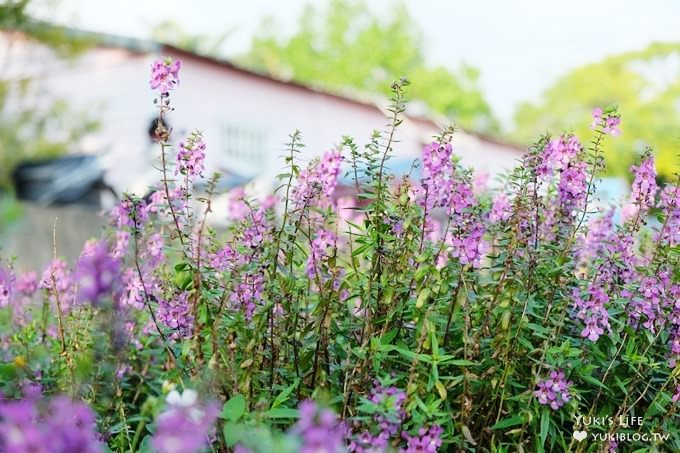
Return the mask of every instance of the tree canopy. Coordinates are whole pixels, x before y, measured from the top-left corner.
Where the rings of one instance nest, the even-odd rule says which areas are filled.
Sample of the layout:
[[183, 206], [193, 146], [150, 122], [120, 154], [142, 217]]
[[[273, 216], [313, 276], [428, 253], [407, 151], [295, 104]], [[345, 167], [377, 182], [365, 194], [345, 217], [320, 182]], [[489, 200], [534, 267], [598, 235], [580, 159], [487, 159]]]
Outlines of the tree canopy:
[[241, 59], [243, 64], [282, 77], [332, 90], [352, 89], [370, 93], [388, 93], [391, 82], [403, 76], [408, 77], [411, 82], [409, 93], [411, 98], [421, 100], [433, 111], [446, 116], [460, 126], [483, 132], [495, 132], [500, 127], [478, 85], [479, 72], [471, 66], [463, 65], [455, 72], [441, 66], [427, 65], [422, 44], [422, 33], [410, 18], [405, 6], [395, 2], [387, 15], [376, 17], [362, 0], [332, 0], [326, 10], [309, 4], [300, 18], [297, 31], [291, 36], [282, 38], [274, 19], [267, 18], [253, 40], [250, 51]]
[[[85, 134], [97, 127], [97, 122], [83, 112], [75, 112], [70, 108], [67, 100], [53, 97], [40, 86], [40, 80], [26, 77], [7, 76], [7, 64], [0, 67], [0, 191], [11, 189], [10, 178], [12, 171], [17, 164], [24, 160], [54, 157], [64, 153]], [[62, 58], [67, 59], [76, 57], [92, 44], [84, 39], [71, 36], [63, 28], [37, 22], [30, 17], [28, 11], [32, 0], [16, 0], [0, 5], [0, 31], [6, 32], [7, 52], [11, 50], [15, 37], [13, 33], [20, 32], [23, 37], [27, 37], [49, 48]]]
[[617, 104], [622, 115], [621, 136], [611, 142], [606, 152], [607, 167], [612, 175], [629, 175], [628, 169], [638, 154], [648, 147], [654, 149], [661, 178], [668, 180], [678, 169], [680, 150], [680, 44], [669, 44], [655, 43], [640, 51], [628, 52], [606, 58], [601, 61], [580, 67], [562, 77], [543, 93], [541, 100], [536, 104], [524, 103], [518, 107], [515, 118], [516, 124], [515, 139], [526, 141], [547, 130], [572, 130], [581, 136], [588, 136], [589, 115], [594, 107]]

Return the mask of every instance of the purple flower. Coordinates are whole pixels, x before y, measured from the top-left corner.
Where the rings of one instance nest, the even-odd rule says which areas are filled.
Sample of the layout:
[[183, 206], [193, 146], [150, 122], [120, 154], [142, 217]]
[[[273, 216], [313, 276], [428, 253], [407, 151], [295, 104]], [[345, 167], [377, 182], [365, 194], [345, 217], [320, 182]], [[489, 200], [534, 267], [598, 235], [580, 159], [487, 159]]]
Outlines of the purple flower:
[[232, 305], [243, 312], [247, 320], [251, 320], [257, 307], [261, 301], [265, 282], [264, 273], [256, 271], [243, 272], [230, 297]]
[[574, 214], [576, 210], [583, 209], [584, 207], [587, 194], [587, 167], [585, 162], [581, 161], [573, 161], [560, 173], [560, 180], [558, 186], [558, 195], [559, 203], [565, 213], [570, 214]]
[[193, 318], [189, 301], [189, 294], [185, 292], [171, 300], [160, 300], [158, 308], [158, 320], [172, 331], [170, 338], [177, 339], [189, 338], [192, 334], [193, 322]]
[[603, 256], [614, 236], [613, 225], [613, 217], [616, 210], [612, 208], [603, 215], [591, 218], [588, 223], [588, 230], [581, 242], [581, 246], [579, 249], [579, 262], [584, 263], [597, 257]]
[[78, 281], [78, 298], [79, 302], [89, 302], [96, 306], [102, 302], [102, 299], [108, 296], [113, 296], [118, 292], [120, 285], [120, 261], [109, 253], [108, 246], [105, 241], [87, 243], [78, 261], [76, 271], [76, 277]]
[[227, 218], [232, 221], [242, 220], [250, 213], [250, 209], [245, 200], [246, 196], [245, 191], [243, 187], [238, 187], [231, 190], [228, 194]]
[[609, 320], [609, 315], [605, 305], [609, 301], [609, 297], [606, 292], [595, 284], [591, 284], [588, 291], [588, 297], [583, 300], [579, 288], [574, 288], [573, 293], [573, 305], [577, 317], [585, 322], [585, 327], [581, 332], [582, 337], [587, 338], [591, 341], [597, 341], [600, 336], [604, 334], [605, 330], [611, 331]]
[[15, 287], [16, 291], [22, 293], [26, 295], [31, 295], [37, 291], [38, 287], [38, 281], [36, 272], [30, 271], [20, 275], [17, 279]]
[[43, 273], [39, 287], [45, 289], [49, 292], [51, 301], [56, 304], [57, 298], [59, 299], [59, 304], [63, 313], [67, 313], [70, 309], [74, 298], [74, 294], [75, 290], [71, 272], [69, 271], [65, 262], [58, 258], [53, 260]]
[[680, 400], [680, 386], [679, 384], [676, 388], [676, 393], [673, 395], [672, 400], [674, 402], [679, 402]]
[[344, 446], [345, 430], [344, 426], [338, 419], [335, 413], [329, 409], [321, 409], [313, 400], [306, 400], [299, 404], [299, 418], [296, 424], [291, 429], [292, 434], [299, 436], [301, 442], [301, 446], [298, 450], [299, 453], [316, 453], [320, 452], [329, 453], [339, 453], [345, 450]]
[[644, 213], [651, 207], [655, 206], [655, 198], [658, 188], [656, 181], [656, 171], [654, 162], [654, 158], [651, 153], [647, 153], [641, 162], [639, 166], [633, 165], [629, 171], [635, 175], [634, 181], [632, 185], [631, 197], [630, 201], [640, 209]]
[[0, 262], [0, 308], [5, 307], [9, 305], [12, 298], [13, 293], [15, 285], [16, 278], [11, 268], [3, 266]]
[[570, 389], [573, 384], [572, 382], [566, 380], [564, 372], [559, 370], [550, 373], [549, 377], [541, 381], [537, 385], [537, 389], [534, 393], [534, 395], [542, 405], [548, 405], [555, 411], [571, 400]]
[[493, 199], [491, 211], [489, 215], [489, 221], [492, 223], [504, 222], [508, 220], [511, 216], [512, 212], [512, 208], [510, 203], [506, 195], [502, 192], [495, 195]]
[[429, 212], [436, 208], [445, 208], [450, 214], [461, 214], [467, 209], [474, 205], [475, 199], [472, 185], [468, 178], [461, 175], [454, 165], [452, 158], [454, 152], [450, 143], [443, 144], [433, 142], [424, 147], [422, 152], [423, 168], [421, 183], [422, 188], [418, 189], [419, 203]]
[[323, 271], [324, 265], [328, 260], [333, 252], [336, 241], [336, 236], [331, 232], [322, 228], [318, 230], [315, 238], [312, 242], [309, 255], [307, 261], [307, 276], [311, 279], [316, 279], [318, 276], [323, 282]]
[[603, 129], [603, 132], [612, 136], [619, 136], [621, 132], [618, 127], [622, 119], [618, 116], [609, 116], [605, 121], [605, 125]]
[[209, 435], [217, 418], [218, 411], [216, 406], [212, 404], [202, 404], [197, 401], [198, 393], [187, 388], [182, 395], [174, 390], [169, 393], [166, 399], [169, 407], [156, 418], [156, 429], [152, 441], [152, 445], [159, 453], [196, 453], [203, 450], [209, 443]]
[[600, 107], [594, 109], [592, 113], [593, 121], [590, 128], [594, 130], [602, 126], [602, 132], [609, 135], [616, 136], [620, 135], [620, 131], [618, 127], [621, 121], [620, 115], [616, 111], [615, 109], [608, 109], [605, 113]]
[[457, 258], [462, 265], [470, 265], [475, 268], [481, 268], [482, 260], [489, 248], [488, 242], [484, 239], [485, 229], [482, 223], [474, 223], [469, 225], [464, 225], [458, 232], [448, 232], [444, 241], [448, 247], [447, 249], [451, 257]]
[[593, 109], [592, 114], [593, 120], [590, 126], [590, 128], [594, 130], [595, 129], [599, 126], [602, 120], [602, 116], [603, 112], [601, 108], [597, 107]]
[[662, 227], [656, 236], [656, 240], [664, 243], [673, 248], [680, 243], [680, 187], [668, 185], [661, 193], [658, 207], [664, 211], [665, 219]]
[[148, 216], [148, 208], [143, 200], [137, 198], [126, 193], [119, 204], [113, 208], [110, 214], [115, 226], [120, 230], [126, 228], [141, 230], [149, 219]]
[[145, 250], [143, 251], [142, 256], [145, 260], [145, 265], [154, 269], [164, 262], [164, 237], [158, 233], [154, 233], [147, 238]]
[[126, 268], [122, 275], [122, 279], [123, 291], [120, 299], [121, 305], [140, 310], [144, 308], [145, 299], [144, 288], [136, 270], [132, 268]]
[[667, 290], [663, 280], [655, 276], [648, 276], [641, 279], [639, 286], [638, 294], [631, 294], [631, 299], [629, 305], [628, 317], [630, 325], [636, 328], [642, 326], [651, 330], [654, 334], [657, 319], [662, 318], [665, 306], [670, 305], [667, 299]]
[[349, 446], [349, 451], [358, 453], [378, 451], [385, 451], [389, 444], [389, 441], [399, 432], [407, 414], [403, 406], [406, 399], [406, 395], [404, 391], [396, 387], [386, 387], [375, 381], [374, 386], [368, 399], [374, 406], [375, 411], [369, 424], [367, 429], [353, 437]]
[[131, 234], [128, 231], [120, 230], [116, 232], [116, 238], [112, 253], [112, 256], [119, 259], [123, 259], [127, 253], [128, 248]]
[[200, 132], [194, 130], [184, 142], [180, 142], [177, 157], [177, 166], [175, 170], [175, 174], [180, 174], [187, 176], [190, 180], [198, 176], [202, 176], [204, 169], [205, 152], [206, 146]]
[[[68, 453], [76, 451], [87, 453], [101, 452], [104, 448], [98, 439], [94, 414], [89, 407], [83, 404], [74, 402], [64, 396], [57, 396], [47, 403], [36, 395], [32, 398], [16, 401], [0, 400], [0, 450], [9, 453], [38, 452], [53, 453]], [[46, 407], [45, 411], [41, 411], [40, 407]]]
[[157, 213], [162, 216], [169, 218], [172, 214], [170, 207], [170, 205], [178, 217], [177, 220], [181, 228], [185, 223], [184, 217], [178, 214], [185, 212], [187, 206], [188, 192], [186, 188], [180, 185], [173, 187], [171, 184], [168, 191], [170, 197], [166, 196], [166, 192], [162, 189], [151, 194], [150, 198], [150, 202], [145, 208], [145, 213], [148, 217], [148, 213]]
[[324, 153], [320, 159], [316, 159], [311, 162], [307, 168], [301, 171], [297, 179], [297, 183], [292, 191], [291, 198], [294, 204], [298, 207], [317, 204], [321, 207], [326, 207], [332, 204], [332, 196], [336, 187], [342, 161], [342, 156], [340, 150], [335, 150]]
[[91, 409], [86, 405], [75, 403], [65, 396], [53, 398], [48, 409], [47, 425], [50, 433], [49, 441], [54, 451], [71, 452], [75, 451], [94, 452], [102, 451], [102, 447], [97, 438], [95, 416]]
[[209, 260], [212, 267], [219, 271], [223, 272], [231, 269], [242, 263], [243, 265], [243, 255], [239, 254], [231, 244], [226, 244], [224, 247], [218, 250], [210, 256]]
[[408, 446], [404, 449], [400, 449], [400, 452], [405, 453], [433, 453], [438, 451], [442, 444], [441, 436], [444, 430], [438, 425], [433, 425], [428, 428], [423, 427], [418, 430], [417, 435], [412, 436], [406, 432], [402, 432], [402, 436], [406, 441]]
[[582, 147], [577, 137], [571, 134], [563, 135], [558, 139], [550, 140], [540, 154], [540, 160], [536, 170], [539, 177], [544, 180], [550, 179], [556, 171], [561, 171], [567, 168], [581, 150]]
[[181, 60], [174, 61], [169, 56], [164, 58], [155, 60], [152, 64], [152, 67], [150, 83], [151, 89], [156, 90], [163, 95], [166, 95], [169, 91], [173, 89], [178, 85], [179, 81], [178, 73], [181, 67]]

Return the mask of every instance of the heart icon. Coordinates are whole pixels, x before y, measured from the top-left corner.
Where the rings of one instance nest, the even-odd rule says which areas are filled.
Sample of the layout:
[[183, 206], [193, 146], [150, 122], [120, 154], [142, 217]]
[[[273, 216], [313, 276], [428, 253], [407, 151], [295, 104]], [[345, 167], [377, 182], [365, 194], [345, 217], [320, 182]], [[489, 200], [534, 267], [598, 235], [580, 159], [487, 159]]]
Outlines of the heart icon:
[[579, 430], [573, 432], [573, 438], [580, 442], [584, 440], [587, 436], [587, 432], [585, 430], [583, 431], [577, 431]]

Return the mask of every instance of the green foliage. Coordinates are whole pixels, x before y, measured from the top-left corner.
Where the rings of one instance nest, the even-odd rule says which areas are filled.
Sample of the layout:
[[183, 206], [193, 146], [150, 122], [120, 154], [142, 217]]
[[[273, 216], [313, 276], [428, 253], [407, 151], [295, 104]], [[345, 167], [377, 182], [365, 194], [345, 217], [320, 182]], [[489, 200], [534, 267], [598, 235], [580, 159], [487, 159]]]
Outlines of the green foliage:
[[[677, 63], [680, 56], [680, 44], [666, 44], [656, 43], [640, 51], [628, 52], [606, 58], [599, 62], [583, 66], [562, 77], [543, 93], [542, 100], [535, 104], [525, 103], [519, 106], [515, 118], [517, 126], [514, 134], [516, 139], [523, 141], [548, 130], [572, 130], [578, 134], [586, 134], [588, 121], [592, 108], [604, 105], [617, 104], [622, 115], [622, 135], [605, 152], [608, 174], [631, 177], [628, 168], [636, 159], [636, 153], [642, 152], [647, 145], [656, 151], [657, 163], [661, 176], [668, 180], [677, 169], [677, 158], [680, 148], [680, 111], [678, 103], [680, 99], [680, 78], [677, 72]], [[660, 74], [669, 74], [664, 79]], [[668, 69], [676, 71], [673, 75]]]
[[433, 111], [444, 115], [461, 126], [484, 132], [498, 131], [499, 126], [478, 86], [479, 71], [465, 65], [455, 73], [440, 66], [432, 67], [426, 64], [421, 35], [403, 4], [395, 2], [384, 17], [374, 17], [365, 2], [352, 0], [332, 0], [326, 10], [310, 5], [305, 8], [295, 35], [282, 40], [273, 19], [269, 19], [262, 25], [260, 33], [254, 38], [249, 53], [242, 58], [243, 64], [283, 77], [333, 90], [352, 89], [369, 93], [388, 93], [391, 81], [406, 75], [412, 81], [411, 91], [412, 98], [421, 100]]
[[[193, 440], [210, 440], [216, 452], [242, 446], [258, 452], [292, 452], [314, 447], [330, 437], [339, 445], [382, 434], [395, 449], [406, 447], [408, 437], [433, 430], [444, 451], [517, 452], [571, 451], [592, 453], [609, 448], [606, 442], [579, 443], [571, 434], [580, 427], [595, 435], [667, 433], [670, 439], [630, 440], [620, 450], [651, 448], [678, 450], [680, 381], [677, 342], [680, 337], [680, 257], [677, 232], [679, 180], [665, 188], [658, 204], [652, 169], [636, 175], [638, 213], [615, 226], [592, 213], [592, 199], [602, 168], [602, 155], [612, 143], [605, 126], [619, 115], [615, 108], [606, 108], [588, 143], [542, 136], [528, 150], [517, 167], [499, 178], [498, 193], [473, 193], [473, 171], [463, 167], [453, 153], [454, 128], [447, 128], [424, 149], [420, 181], [386, 172], [405, 113], [407, 79], [390, 84], [389, 123], [362, 147], [346, 136], [340, 148], [302, 166], [300, 132], [291, 134], [278, 196], [281, 208], [233, 192], [233, 224], [220, 233], [206, 223], [214, 207], [218, 175], [200, 183], [206, 192], [197, 194], [204, 146], [182, 147], [183, 157], [170, 164], [169, 142], [160, 142], [161, 174], [157, 192], [148, 201], [128, 195], [113, 213], [113, 225], [98, 243], [88, 243], [72, 275], [63, 267], [50, 266], [39, 289], [16, 288], [12, 266], [0, 266], [0, 330], [4, 346], [0, 360], [0, 390], [5, 398], [19, 398], [25, 380], [39, 382], [44, 394], [64, 393], [87, 402], [97, 412], [97, 427], [113, 451], [150, 451], [168, 419]], [[333, 197], [343, 159], [357, 197], [349, 208]], [[585, 422], [583, 417], [641, 417], [640, 426]], [[168, 92], [154, 100], [161, 119], [173, 111]], [[196, 421], [213, 409], [216, 418], [199, 427]], [[659, 224], [646, 225], [648, 212], [658, 213]], [[165, 427], [166, 435], [176, 444], [180, 435]], [[337, 416], [348, 425], [339, 436]]]
[[232, 31], [227, 31], [217, 36], [211, 36], [199, 34], [197, 35], [188, 33], [179, 23], [170, 20], [166, 20], [154, 26], [151, 31], [151, 34], [154, 39], [162, 43], [174, 45], [182, 49], [202, 55], [219, 58], [222, 46], [229, 36]]

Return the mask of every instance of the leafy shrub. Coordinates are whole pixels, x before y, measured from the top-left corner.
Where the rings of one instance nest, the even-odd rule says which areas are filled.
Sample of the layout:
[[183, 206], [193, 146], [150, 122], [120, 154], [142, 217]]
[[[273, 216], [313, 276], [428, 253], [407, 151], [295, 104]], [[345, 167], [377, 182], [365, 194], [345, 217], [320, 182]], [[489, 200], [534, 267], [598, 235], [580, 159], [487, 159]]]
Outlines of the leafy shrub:
[[[346, 136], [342, 146], [303, 166], [300, 160], [301, 135], [291, 134], [281, 186], [274, 196], [261, 201], [247, 198], [241, 189], [230, 192], [229, 231], [217, 231], [208, 226], [218, 175], [207, 179], [205, 193], [196, 193], [195, 183], [203, 178], [205, 153], [210, 152], [198, 131], [192, 134], [171, 154], [170, 132], [159, 126], [162, 168], [159, 188], [146, 200], [127, 195], [111, 214], [112, 227], [101, 239], [88, 241], [73, 270], [57, 257], [40, 277], [33, 273], [16, 275], [7, 261], [0, 272], [2, 339], [0, 442], [6, 451], [27, 451], [29, 443], [54, 431], [54, 412], [42, 408], [58, 402], [62, 420], [79, 421], [77, 434], [94, 450], [187, 452], [209, 447], [220, 451], [566, 451], [680, 449], [677, 403], [680, 396], [680, 216], [678, 184], [660, 189], [657, 185], [651, 151], [635, 167], [631, 196], [623, 208], [592, 208], [605, 142], [618, 131], [620, 118], [615, 108], [594, 110], [593, 137], [585, 147], [574, 134], [541, 137], [492, 192], [475, 190], [473, 172], [459, 165], [449, 128], [423, 149], [421, 179], [394, 176], [387, 171], [395, 130], [402, 121], [406, 80], [394, 83], [389, 126], [361, 148]], [[167, 59], [154, 63], [152, 83], [160, 118], [171, 113], [170, 94], [179, 81], [180, 64]], [[338, 199], [334, 193], [344, 164], [348, 169], [356, 196]], [[96, 414], [96, 428], [81, 402], [88, 403]], [[597, 442], [581, 442], [576, 433], [586, 432]], [[32, 451], [50, 451], [49, 444], [37, 442]]]

